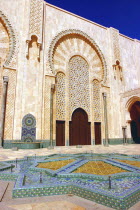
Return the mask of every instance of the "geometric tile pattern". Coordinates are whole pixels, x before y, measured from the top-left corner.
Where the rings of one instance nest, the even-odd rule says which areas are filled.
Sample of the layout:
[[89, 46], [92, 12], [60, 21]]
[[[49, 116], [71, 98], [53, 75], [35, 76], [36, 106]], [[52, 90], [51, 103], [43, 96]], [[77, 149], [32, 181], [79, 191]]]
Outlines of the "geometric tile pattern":
[[90, 72], [93, 72], [93, 75], [89, 75], [92, 77], [97, 78], [100, 80], [104, 80], [104, 82], [106, 81], [107, 77], [107, 66], [104, 57], [101, 52], [101, 51], [98, 46], [93, 39], [92, 39], [85, 33], [79, 30], [73, 29], [69, 29], [71, 30], [65, 30], [61, 32], [56, 36], [55, 37], [52, 42], [49, 49], [49, 62], [51, 70], [55, 73], [56, 70], [60, 70], [64, 72], [67, 71], [67, 65], [66, 65], [69, 59], [74, 55], [84, 55], [84, 58], [89, 62], [90, 68]]
[[10, 42], [8, 33], [0, 17], [0, 59], [1, 57], [3, 61], [5, 61], [9, 51], [9, 42]]
[[30, 36], [32, 35], [36, 35], [38, 38], [38, 42], [41, 43], [42, 39], [42, 24], [43, 8], [43, 1], [41, 0], [31, 0], [30, 13], [30, 31], [29, 29]]
[[[8, 18], [4, 15], [2, 11], [0, 9], [0, 22], [2, 23], [1, 27], [0, 28], [2, 33], [0, 34], [2, 39], [2, 44], [3, 42], [5, 46], [2, 46], [3, 49], [0, 49], [0, 50], [2, 53], [3, 54], [2, 59], [3, 60], [5, 61], [4, 65], [6, 66], [10, 64], [11, 60], [15, 57], [16, 41], [16, 37], [10, 22], [9, 22]], [[3, 30], [2, 24], [4, 26], [5, 33]], [[8, 40], [9, 38], [9, 43], [8, 45]], [[8, 35], [8, 37], [6, 36]], [[7, 50], [8, 48], [8, 52]], [[1, 58], [1, 54], [0, 56]], [[5, 56], [6, 54], [6, 58]], [[7, 35], [6, 34], [7, 32]], [[11, 68], [11, 65], [10, 66]]]
[[75, 109], [80, 108], [78, 107], [83, 108], [90, 116], [89, 106], [90, 102], [89, 93], [89, 67], [87, 62], [80, 56], [75, 56], [71, 58], [69, 64], [69, 111], [70, 117]]
[[62, 160], [56, 161], [47, 162], [43, 163], [40, 163], [36, 166], [39, 168], [47, 168], [52, 170], [56, 170], [59, 169], [68, 164], [75, 161], [76, 160], [70, 159], [66, 160], [64, 160], [60, 161]]
[[113, 44], [114, 58], [114, 62], [117, 60], [121, 61], [120, 60], [120, 53], [119, 38], [119, 31], [115, 29], [112, 28], [112, 36]]
[[58, 74], [57, 72], [57, 76], [56, 91], [56, 120], [65, 120], [65, 75], [63, 73], [59, 72]]
[[1, 69], [1, 68], [3, 65], [5, 60], [6, 60], [9, 50], [10, 45], [9, 41], [10, 43], [8, 32], [6, 29], [6, 28], [0, 16], [0, 111], [1, 109], [1, 105], [2, 101], [1, 103], [2, 97], [2, 91], [3, 83], [2, 85], [3, 81], [3, 73]]
[[[56, 195], [71, 194], [82, 197], [115, 209], [127, 209], [139, 201], [140, 197], [140, 168], [127, 164], [117, 161], [122, 160], [136, 161], [140, 162], [140, 156], [136, 155], [129, 155], [129, 156], [118, 154], [98, 154], [81, 153], [77, 154], [55, 154], [47, 156], [36, 156], [24, 157], [24, 159], [10, 161], [0, 162], [0, 180], [15, 180], [16, 182], [13, 191], [13, 197], [16, 198], [28, 197]], [[76, 170], [82, 166], [91, 162], [91, 161], [96, 163], [100, 165], [101, 161], [109, 165], [128, 172], [118, 172], [115, 174], [101, 175], [86, 173], [72, 173]], [[47, 164], [49, 168], [40, 168], [36, 167], [40, 164]], [[53, 161], [53, 170], [50, 169], [50, 164], [51, 166]], [[59, 160], [62, 163], [57, 168]], [[63, 160], [65, 164], [62, 164]], [[104, 171], [104, 168], [101, 169]]]
[[15, 70], [11, 70], [5, 69], [4, 72], [4, 76], [8, 76], [9, 80], [8, 84], [7, 93], [6, 110], [5, 118], [4, 139], [7, 140], [12, 140], [13, 138], [13, 132], [14, 120], [15, 104], [15, 96], [16, 80], [16, 72]]
[[90, 162], [86, 163], [80, 167], [76, 169], [73, 173], [87, 173], [99, 175], [105, 175], [114, 174], [122, 172], [127, 172], [127, 170], [122, 169], [118, 167], [111, 165], [103, 161], [88, 161]]
[[100, 98], [100, 84], [98, 80], [94, 80], [93, 83], [93, 103], [94, 117], [94, 121], [96, 122], [101, 121], [101, 113]]
[[43, 131], [43, 139], [49, 139], [50, 137], [50, 94], [47, 93], [50, 91], [51, 87], [50, 88], [51, 84], [49, 83], [48, 82], [48, 78], [49, 77], [45, 76], [44, 95], [44, 115], [43, 128], [44, 126]]
[[25, 142], [32, 142], [36, 140], [36, 120], [34, 116], [30, 114], [26, 114], [28, 115], [25, 115], [22, 121], [22, 133], [21, 140]]
[[125, 160], [116, 160], [124, 163], [134, 166], [135, 166], [140, 168], [140, 162], [139, 161]]

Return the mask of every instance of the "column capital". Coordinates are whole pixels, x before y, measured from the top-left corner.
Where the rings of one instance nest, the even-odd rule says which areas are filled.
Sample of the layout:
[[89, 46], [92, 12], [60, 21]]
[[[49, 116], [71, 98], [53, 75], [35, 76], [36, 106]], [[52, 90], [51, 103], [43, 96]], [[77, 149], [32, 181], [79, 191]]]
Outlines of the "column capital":
[[8, 76], [4, 76], [3, 79], [4, 83], [8, 83], [9, 79], [9, 77]]
[[54, 92], [55, 90], [55, 84], [51, 84], [51, 91]]
[[104, 98], [107, 97], [107, 93], [105, 92], [102, 93]]
[[2, 58], [0, 56], [0, 68], [2, 63]]
[[122, 129], [126, 129], [128, 127], [126, 126], [122, 126]]

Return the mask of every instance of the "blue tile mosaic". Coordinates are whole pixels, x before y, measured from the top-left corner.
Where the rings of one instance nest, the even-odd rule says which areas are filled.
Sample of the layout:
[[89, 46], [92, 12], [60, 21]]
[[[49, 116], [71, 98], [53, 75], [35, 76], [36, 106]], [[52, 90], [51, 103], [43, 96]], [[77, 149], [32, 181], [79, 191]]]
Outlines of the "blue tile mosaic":
[[[140, 164], [140, 155], [131, 155], [127, 156], [127, 155], [112, 153], [114, 154], [98, 154], [81, 153], [77, 154], [55, 154], [47, 156], [36, 156], [24, 157], [24, 159], [20, 159], [12, 161], [8, 161], [0, 162], [0, 180], [15, 180], [15, 185], [13, 191], [13, 198], [31, 197], [40, 196], [58, 195], [65, 194], [73, 194], [96, 202], [115, 209], [127, 209], [133, 205], [140, 200], [140, 165], [138, 167], [124, 163], [125, 162], [118, 162], [122, 160], [136, 161]], [[90, 161], [100, 161], [125, 170], [127, 171], [125, 172], [110, 174], [111, 178], [111, 187], [109, 187], [109, 175], [102, 175], [82, 173], [73, 173], [76, 169], [80, 167], [89, 162]], [[69, 160], [73, 159], [74, 161], [56, 170], [52, 170], [47, 168], [39, 168], [36, 166], [40, 163], [50, 163], [57, 161]]]

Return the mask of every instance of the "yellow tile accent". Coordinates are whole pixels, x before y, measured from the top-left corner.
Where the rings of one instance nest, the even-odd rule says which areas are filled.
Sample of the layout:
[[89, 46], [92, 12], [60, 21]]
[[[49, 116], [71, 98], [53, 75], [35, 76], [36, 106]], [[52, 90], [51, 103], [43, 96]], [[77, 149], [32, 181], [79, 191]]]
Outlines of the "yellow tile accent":
[[86, 173], [100, 175], [106, 175], [118, 173], [124, 172], [128, 172], [128, 171], [112, 165], [104, 162], [102, 161], [89, 161], [89, 162], [80, 167], [72, 173]]
[[126, 160], [122, 160], [116, 159], [117, 161], [125, 163], [133, 166], [140, 167], [140, 161], [136, 161]]
[[68, 164], [74, 162], [72, 161], [76, 161], [74, 159], [70, 159], [70, 160], [55, 161], [52, 162], [40, 163], [36, 166], [39, 168], [45, 168], [53, 170], [55, 170], [59, 169]]

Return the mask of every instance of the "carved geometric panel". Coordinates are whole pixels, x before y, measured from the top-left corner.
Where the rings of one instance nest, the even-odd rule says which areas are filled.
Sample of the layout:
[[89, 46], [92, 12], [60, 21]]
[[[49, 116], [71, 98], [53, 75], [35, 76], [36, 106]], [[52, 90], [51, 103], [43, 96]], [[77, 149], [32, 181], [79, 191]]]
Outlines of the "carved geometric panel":
[[66, 65], [68, 61], [72, 56], [73, 55], [80, 55], [84, 57], [88, 62], [90, 66], [89, 65], [90, 74], [91, 72], [91, 77], [98, 78], [98, 80], [103, 80], [103, 79], [105, 75], [104, 74], [103, 65], [101, 59], [98, 54], [96, 50], [87, 39], [79, 35], [75, 34], [71, 34], [61, 38], [58, 42], [54, 48], [52, 62], [53, 60], [53, 65], [54, 71], [59, 72], [57, 71], [62, 71], [66, 73], [67, 67], [67, 65]]
[[89, 95], [89, 67], [87, 62], [80, 56], [75, 56], [71, 58], [69, 64], [69, 113], [71, 117], [71, 115], [75, 109], [79, 108], [83, 108], [88, 114], [88, 115], [90, 114], [89, 109], [90, 100]]
[[0, 111], [1, 109], [2, 92], [3, 78], [3, 77], [1, 68], [6, 60], [7, 56], [8, 56], [10, 43], [8, 32], [6, 28], [4, 23], [0, 17]]
[[5, 69], [4, 75], [9, 77], [8, 87], [7, 94], [6, 107], [5, 124], [4, 135], [4, 139], [11, 140], [13, 139], [13, 128], [15, 107], [15, 96], [16, 80], [16, 71], [14, 70], [7, 70]]
[[120, 53], [119, 38], [119, 31], [115, 29], [111, 28], [112, 32], [113, 47], [114, 55], [114, 62], [117, 60], [121, 61], [120, 60]]
[[94, 80], [93, 83], [93, 103], [94, 117], [94, 121], [97, 122], [99, 121], [100, 123], [101, 119], [101, 113], [100, 98], [100, 87], [99, 82], [98, 80]]
[[56, 91], [56, 119], [59, 120], [65, 120], [65, 75], [63, 73], [59, 72], [58, 74], [57, 72], [57, 76]]
[[44, 126], [43, 135], [43, 139], [48, 139], [50, 136], [50, 85], [48, 81], [48, 77], [46, 76], [45, 75], [45, 80], [44, 95]]
[[[4, 66], [6, 66], [10, 67], [15, 68], [17, 52], [18, 52], [17, 45], [17, 34], [15, 34], [15, 33], [12, 26], [7, 17], [7, 15], [6, 17], [0, 9], [0, 26], [1, 24], [0, 29], [0, 37], [2, 38], [1, 42], [3, 46], [2, 47], [1, 52], [2, 50], [2, 54], [3, 53], [7, 52], [6, 53], [5, 57], [4, 55], [2, 56], [2, 60], [5, 61], [4, 64]], [[7, 43], [10, 46], [8, 47], [7, 47]], [[6, 44], [4, 48], [4, 46], [3, 44]], [[1, 58], [1, 54], [0, 56]]]
[[5, 61], [9, 51], [9, 41], [10, 43], [9, 39], [9, 36], [7, 30], [4, 25], [4, 22], [3, 24], [1, 17], [0, 20], [0, 59], [1, 57], [2, 61]]
[[74, 55], [79, 55], [84, 56], [84, 58], [88, 61], [89, 65], [90, 72], [94, 72], [94, 78], [98, 79], [99, 81], [102, 80], [106, 83], [107, 77], [107, 67], [106, 62], [102, 53], [99, 47], [93, 39], [85, 33], [83, 31], [74, 29], [68, 29], [70, 30], [65, 30], [60, 32], [57, 36], [55, 36], [51, 43], [49, 50], [49, 55], [48, 53], [50, 69], [54, 73], [60, 71], [61, 71], [65, 72], [67, 67], [67, 63], [70, 58]]
[[41, 43], [42, 41], [42, 28], [43, 12], [43, 1], [41, 0], [31, 0], [30, 11], [30, 27], [29, 32], [30, 36], [34, 34], [35, 35], [38, 37], [38, 42]]
[[30, 114], [26, 114], [28, 115], [25, 115], [22, 121], [22, 133], [21, 140], [25, 142], [32, 142], [36, 140], [36, 120], [34, 116]]

